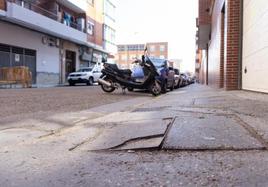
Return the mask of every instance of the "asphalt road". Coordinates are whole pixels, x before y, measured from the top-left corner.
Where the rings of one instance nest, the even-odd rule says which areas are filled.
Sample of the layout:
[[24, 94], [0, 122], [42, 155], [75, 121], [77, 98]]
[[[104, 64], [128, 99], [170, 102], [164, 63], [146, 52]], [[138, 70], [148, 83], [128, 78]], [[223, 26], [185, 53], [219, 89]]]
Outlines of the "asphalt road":
[[80, 111], [89, 109], [93, 107], [130, 99], [137, 97], [151, 97], [151, 94], [142, 93], [128, 92], [123, 95], [121, 90], [117, 90], [111, 94], [103, 92], [99, 86], [79, 86], [71, 87], [67, 86], [65, 87], [44, 88], [22, 89], [0, 89], [0, 125], [8, 122], [8, 123], [17, 121], [28, 118], [33, 118], [37, 119], [46, 117], [52, 114], [59, 113]]

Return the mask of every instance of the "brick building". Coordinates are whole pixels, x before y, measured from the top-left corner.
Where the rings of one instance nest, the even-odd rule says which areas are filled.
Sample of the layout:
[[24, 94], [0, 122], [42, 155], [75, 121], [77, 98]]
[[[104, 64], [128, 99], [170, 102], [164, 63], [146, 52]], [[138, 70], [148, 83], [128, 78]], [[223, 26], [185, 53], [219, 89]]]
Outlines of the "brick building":
[[[105, 3], [109, 0], [82, 0], [77, 1], [73, 0], [38, 0], [34, 1], [24, 0], [0, 0], [0, 67], [19, 66], [28, 66], [32, 72], [34, 84], [38, 86], [49, 85], [56, 85], [65, 82], [68, 74], [82, 67], [90, 65], [101, 61], [102, 57], [112, 52], [107, 46], [108, 38], [104, 39], [107, 24], [104, 15], [110, 15]], [[108, 1], [113, 5], [112, 0]]]
[[223, 88], [227, 90], [234, 90], [241, 89], [264, 92], [268, 92], [268, 80], [265, 76], [268, 72], [267, 53], [268, 55], [268, 40], [266, 39], [268, 35], [264, 30], [267, 28], [268, 20], [267, 11], [268, 13], [268, 2], [260, 1], [238, 0], [199, 0], [199, 13], [197, 21], [197, 25], [198, 29], [197, 34], [196, 71], [200, 82], [206, 84], [219, 88]]
[[122, 68], [129, 68], [131, 67], [131, 63], [136, 59], [141, 59], [142, 55], [144, 55], [144, 51], [146, 47], [147, 49], [147, 54], [150, 56], [158, 57], [159, 58], [168, 59], [168, 43], [166, 42], [150, 42], [152, 43], [142, 44], [132, 44], [120, 45], [116, 46], [118, 47], [117, 61], [118, 65]]

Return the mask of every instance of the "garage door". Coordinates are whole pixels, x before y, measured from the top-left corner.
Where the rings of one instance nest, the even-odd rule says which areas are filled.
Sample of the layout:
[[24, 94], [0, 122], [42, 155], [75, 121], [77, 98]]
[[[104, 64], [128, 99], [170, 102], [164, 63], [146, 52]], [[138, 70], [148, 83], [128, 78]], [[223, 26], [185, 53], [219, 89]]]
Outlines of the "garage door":
[[29, 68], [32, 73], [32, 79], [34, 85], [36, 82], [36, 51], [34, 50], [17, 47], [1, 44], [0, 45], [0, 67], [8, 67], [21, 66], [25, 66], [29, 67]]
[[244, 0], [243, 25], [243, 62], [242, 66], [243, 70], [242, 75], [242, 85], [243, 89], [264, 92], [268, 93], [268, 0]]

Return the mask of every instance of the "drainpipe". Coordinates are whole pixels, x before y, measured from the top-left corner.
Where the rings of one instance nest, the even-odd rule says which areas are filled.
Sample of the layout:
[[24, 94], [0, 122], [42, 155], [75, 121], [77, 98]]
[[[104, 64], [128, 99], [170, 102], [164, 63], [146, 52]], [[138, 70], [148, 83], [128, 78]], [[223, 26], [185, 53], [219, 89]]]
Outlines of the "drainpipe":
[[238, 66], [238, 89], [242, 90], [242, 82], [243, 66], [243, 58], [242, 54], [243, 50], [243, 10], [244, 0], [240, 0], [239, 19], [239, 25], [240, 29], [239, 34], [239, 49]]

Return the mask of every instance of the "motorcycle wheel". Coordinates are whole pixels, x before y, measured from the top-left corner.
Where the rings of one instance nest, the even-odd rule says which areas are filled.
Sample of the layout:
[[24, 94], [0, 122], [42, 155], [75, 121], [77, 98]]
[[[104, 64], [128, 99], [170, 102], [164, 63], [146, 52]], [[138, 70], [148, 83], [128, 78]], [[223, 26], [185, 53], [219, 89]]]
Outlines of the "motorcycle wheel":
[[154, 84], [153, 82], [150, 89], [153, 96], [157, 96], [160, 95], [162, 90], [161, 91], [161, 87], [160, 84], [155, 81]]
[[[114, 87], [110, 87], [103, 84], [101, 84], [101, 87], [104, 92], [110, 93], [114, 91], [116, 89]], [[112, 80], [108, 78], [103, 79], [108, 82], [112, 83]]]
[[134, 90], [134, 89], [130, 87], [127, 88], [129, 92], [135, 91]]

